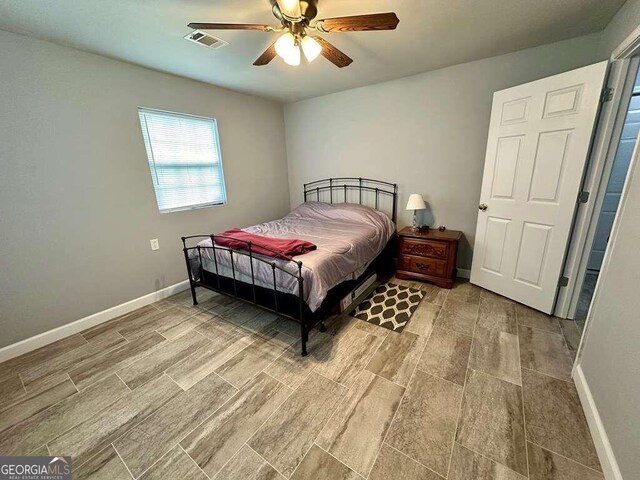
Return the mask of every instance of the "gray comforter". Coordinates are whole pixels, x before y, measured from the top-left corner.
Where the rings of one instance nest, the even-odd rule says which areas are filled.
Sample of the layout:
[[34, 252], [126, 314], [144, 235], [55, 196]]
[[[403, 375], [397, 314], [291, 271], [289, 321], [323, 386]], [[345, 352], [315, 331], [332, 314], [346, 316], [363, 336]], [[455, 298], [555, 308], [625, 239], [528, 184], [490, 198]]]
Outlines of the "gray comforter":
[[[316, 250], [294, 258], [303, 263], [302, 272], [304, 280], [304, 299], [312, 311], [317, 310], [331, 288], [346, 280], [358, 277], [384, 248], [394, 231], [395, 226], [385, 213], [366, 206], [354, 204], [330, 204], [318, 202], [308, 202], [299, 206], [284, 218], [242, 229], [248, 232], [273, 237], [307, 240], [318, 246]], [[253, 265], [256, 284], [268, 288], [273, 288], [272, 260], [292, 274], [297, 275], [298, 265], [282, 260], [268, 258], [268, 264], [254, 259]], [[234, 255], [235, 279], [251, 284], [251, 266], [248, 256]], [[276, 270], [276, 284], [279, 291], [298, 295], [298, 284], [295, 276]], [[230, 277], [232, 273], [229, 252], [217, 250], [216, 255], [218, 273]], [[216, 273], [216, 268], [212, 255], [213, 250], [204, 248], [202, 252], [204, 270]], [[197, 273], [198, 259], [196, 250], [191, 250], [192, 272]], [[207, 239], [198, 244], [204, 247], [211, 246], [211, 240]]]

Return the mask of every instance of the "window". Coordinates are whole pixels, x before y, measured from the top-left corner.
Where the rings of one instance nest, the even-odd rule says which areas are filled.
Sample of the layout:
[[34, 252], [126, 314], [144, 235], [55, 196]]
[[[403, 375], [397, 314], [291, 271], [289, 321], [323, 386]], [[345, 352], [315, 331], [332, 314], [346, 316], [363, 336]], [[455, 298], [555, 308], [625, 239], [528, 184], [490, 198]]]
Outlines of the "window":
[[159, 211], [163, 213], [226, 204], [226, 196], [217, 128], [215, 119], [139, 108], [141, 126]]

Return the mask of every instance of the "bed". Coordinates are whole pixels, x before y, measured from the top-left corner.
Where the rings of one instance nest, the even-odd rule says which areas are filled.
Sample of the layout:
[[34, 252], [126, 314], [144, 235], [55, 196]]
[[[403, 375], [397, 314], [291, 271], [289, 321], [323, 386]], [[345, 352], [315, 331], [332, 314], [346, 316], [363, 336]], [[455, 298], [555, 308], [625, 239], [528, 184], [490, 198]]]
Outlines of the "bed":
[[246, 232], [276, 238], [292, 238], [312, 242], [318, 249], [298, 256], [274, 258], [256, 253], [256, 243], [246, 242], [240, 249], [219, 245], [227, 237], [214, 234], [183, 237], [183, 249], [193, 301], [197, 305], [197, 287], [203, 287], [257, 306], [300, 323], [301, 355], [307, 355], [306, 345], [309, 331], [318, 324], [320, 331], [325, 331], [323, 319], [340, 310], [339, 303], [373, 274], [390, 270], [393, 252], [391, 243], [395, 237], [395, 226], [397, 210], [397, 185], [372, 179], [344, 177], [319, 180], [304, 185], [304, 202], [283, 218], [241, 229]]

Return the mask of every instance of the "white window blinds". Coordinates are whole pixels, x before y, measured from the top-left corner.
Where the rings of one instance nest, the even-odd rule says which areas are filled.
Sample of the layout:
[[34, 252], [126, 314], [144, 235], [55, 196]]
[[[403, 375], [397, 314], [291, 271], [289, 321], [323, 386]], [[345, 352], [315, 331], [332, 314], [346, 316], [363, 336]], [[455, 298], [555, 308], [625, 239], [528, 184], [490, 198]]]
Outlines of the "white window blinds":
[[139, 108], [139, 114], [144, 141], [158, 206], [161, 213], [197, 208], [226, 203], [226, 196], [217, 128], [215, 119]]

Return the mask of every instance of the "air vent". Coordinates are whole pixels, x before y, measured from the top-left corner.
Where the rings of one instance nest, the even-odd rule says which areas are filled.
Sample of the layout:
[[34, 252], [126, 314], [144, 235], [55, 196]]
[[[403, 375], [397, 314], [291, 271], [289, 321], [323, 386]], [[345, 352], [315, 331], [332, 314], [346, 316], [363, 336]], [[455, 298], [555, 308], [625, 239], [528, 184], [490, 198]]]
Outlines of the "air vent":
[[218, 49], [227, 46], [228, 42], [208, 34], [199, 30], [195, 30], [184, 37], [185, 39], [212, 49]]

